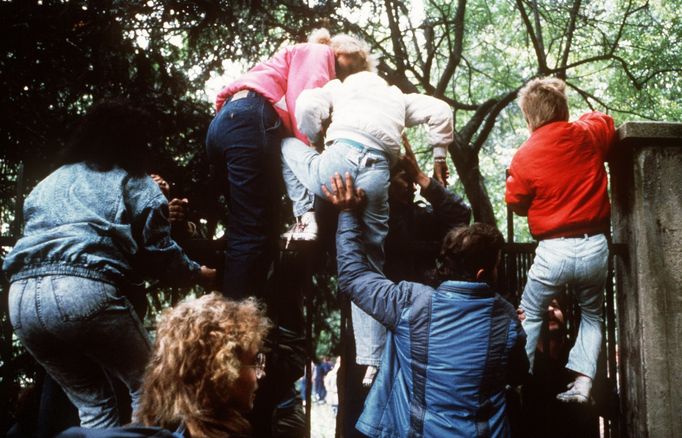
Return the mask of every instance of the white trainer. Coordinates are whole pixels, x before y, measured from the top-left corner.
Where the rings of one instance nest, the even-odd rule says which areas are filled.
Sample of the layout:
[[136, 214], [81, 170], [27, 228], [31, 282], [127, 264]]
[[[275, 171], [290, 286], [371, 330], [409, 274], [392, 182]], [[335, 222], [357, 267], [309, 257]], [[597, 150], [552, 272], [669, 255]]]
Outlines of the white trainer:
[[556, 398], [562, 402], [584, 404], [589, 402], [592, 384], [592, 379], [586, 376], [581, 375], [576, 378], [574, 382], [569, 383], [568, 390], [557, 395]]
[[281, 236], [287, 240], [287, 246], [289, 241], [313, 241], [317, 239], [318, 231], [318, 226], [315, 217], [314, 211], [308, 211], [296, 219], [296, 223], [285, 233]]

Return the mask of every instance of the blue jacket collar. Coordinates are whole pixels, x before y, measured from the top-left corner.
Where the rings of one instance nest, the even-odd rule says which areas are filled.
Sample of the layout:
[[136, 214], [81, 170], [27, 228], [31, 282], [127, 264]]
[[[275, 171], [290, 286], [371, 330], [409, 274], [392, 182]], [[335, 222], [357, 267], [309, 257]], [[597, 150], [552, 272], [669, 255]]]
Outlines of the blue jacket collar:
[[495, 293], [486, 282], [471, 282], [450, 280], [446, 280], [438, 287], [437, 291], [451, 292], [486, 298], [493, 297]]

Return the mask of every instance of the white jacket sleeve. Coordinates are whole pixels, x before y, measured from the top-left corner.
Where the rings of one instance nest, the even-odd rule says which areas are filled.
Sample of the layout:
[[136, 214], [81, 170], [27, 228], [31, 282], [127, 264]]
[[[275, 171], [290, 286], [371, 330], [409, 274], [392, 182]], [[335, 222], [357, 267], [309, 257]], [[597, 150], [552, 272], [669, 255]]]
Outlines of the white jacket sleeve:
[[300, 94], [296, 101], [295, 117], [298, 130], [308, 137], [311, 144], [316, 143], [322, 133], [325, 122], [330, 118], [333, 104], [332, 90], [335, 86], [334, 82], [340, 82], [337, 80], [333, 80], [323, 87], [304, 90]]
[[432, 145], [434, 158], [445, 157], [447, 153], [447, 147], [453, 140], [453, 119], [452, 112], [448, 104], [443, 101], [433, 97], [415, 93], [405, 95], [406, 113], [406, 128], [420, 124], [427, 124], [428, 141]]

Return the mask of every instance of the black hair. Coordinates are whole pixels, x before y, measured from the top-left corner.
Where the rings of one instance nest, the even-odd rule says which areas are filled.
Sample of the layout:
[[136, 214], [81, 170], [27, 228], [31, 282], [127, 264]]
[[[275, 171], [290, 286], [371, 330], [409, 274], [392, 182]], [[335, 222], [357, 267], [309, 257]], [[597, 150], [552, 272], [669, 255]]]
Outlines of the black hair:
[[117, 166], [134, 175], [140, 175], [146, 172], [146, 159], [149, 155], [149, 145], [154, 129], [150, 115], [145, 111], [132, 105], [124, 99], [107, 99], [99, 102], [90, 107], [79, 123], [62, 155], [62, 162], [67, 163], [84, 162], [96, 169], [102, 171], [107, 171]]
[[499, 255], [504, 243], [504, 239], [501, 233], [495, 226], [482, 223], [473, 223], [472, 225], [454, 228], [444, 238], [438, 260], [437, 273], [441, 281], [448, 280], [476, 281], [477, 272], [482, 268], [487, 276], [486, 280], [492, 281], [491, 275], [498, 264]]

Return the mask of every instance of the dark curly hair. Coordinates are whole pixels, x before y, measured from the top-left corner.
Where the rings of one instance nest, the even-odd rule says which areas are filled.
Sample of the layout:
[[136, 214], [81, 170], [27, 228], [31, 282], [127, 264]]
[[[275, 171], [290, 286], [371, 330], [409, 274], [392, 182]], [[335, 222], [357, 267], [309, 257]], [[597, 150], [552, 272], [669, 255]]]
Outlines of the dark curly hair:
[[133, 106], [126, 100], [118, 98], [114, 99], [103, 100], [91, 106], [79, 123], [62, 155], [62, 160], [65, 164], [83, 162], [98, 170], [107, 171], [117, 166], [134, 175], [140, 175], [146, 172], [147, 157], [150, 151], [149, 144], [153, 135], [154, 127], [151, 117], [146, 111]]
[[504, 244], [504, 238], [500, 231], [494, 226], [482, 223], [474, 223], [470, 225], [454, 228], [444, 238], [438, 260], [437, 274], [441, 281], [449, 280], [476, 281], [477, 272], [481, 269], [485, 271], [487, 281], [492, 281], [491, 276], [497, 266], [500, 252]]

